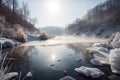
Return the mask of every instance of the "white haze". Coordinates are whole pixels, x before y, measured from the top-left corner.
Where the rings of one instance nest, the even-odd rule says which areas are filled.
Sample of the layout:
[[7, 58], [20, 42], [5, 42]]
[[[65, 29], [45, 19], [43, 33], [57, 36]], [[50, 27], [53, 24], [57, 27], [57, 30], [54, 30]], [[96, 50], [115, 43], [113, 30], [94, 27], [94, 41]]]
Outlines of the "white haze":
[[57, 36], [52, 39], [51, 39], [44, 41], [33, 41], [22, 44], [21, 46], [35, 46], [39, 45], [40, 46], [44, 46], [57, 45], [63, 44], [74, 43], [89, 43], [100, 42], [104, 42], [107, 40], [103, 39], [97, 38], [93, 36], [92, 37], [84, 36], [84, 35], [80, 37], [76, 36]]

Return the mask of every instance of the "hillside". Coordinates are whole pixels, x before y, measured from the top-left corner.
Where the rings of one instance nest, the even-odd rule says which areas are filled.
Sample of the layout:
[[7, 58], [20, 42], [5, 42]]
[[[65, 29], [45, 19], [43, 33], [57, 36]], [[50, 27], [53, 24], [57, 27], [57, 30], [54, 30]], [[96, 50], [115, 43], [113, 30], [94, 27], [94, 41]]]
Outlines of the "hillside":
[[120, 31], [120, 0], [107, 0], [107, 1], [103, 3], [98, 5], [94, 8], [88, 11], [88, 13], [81, 19], [75, 19], [77, 20], [67, 26], [67, 29], [66, 27], [67, 34], [77, 35], [81, 35], [84, 34], [89, 35], [87, 36], [93, 35], [101, 37], [108, 37], [112, 35], [112, 34]]
[[14, 0], [14, 2], [11, 1], [13, 0], [9, 0], [5, 2], [4, 0], [0, 0], [0, 33], [2, 37], [4, 37], [16, 40], [21, 42], [25, 42], [26, 40], [27, 34], [32, 34], [39, 33], [39, 31], [32, 22], [31, 20], [30, 22], [31, 19], [29, 15], [29, 11], [27, 6], [28, 5], [24, 3], [23, 7], [19, 7], [19, 5], [17, 1], [18, 0]]

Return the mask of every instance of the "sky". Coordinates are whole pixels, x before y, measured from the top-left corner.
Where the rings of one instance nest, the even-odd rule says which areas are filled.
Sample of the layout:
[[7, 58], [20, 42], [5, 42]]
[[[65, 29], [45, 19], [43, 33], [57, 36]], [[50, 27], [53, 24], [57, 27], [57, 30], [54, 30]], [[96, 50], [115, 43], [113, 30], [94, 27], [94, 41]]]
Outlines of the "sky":
[[102, 3], [106, 1], [107, 0], [18, 0], [21, 5], [23, 1], [27, 3], [30, 11], [30, 14], [32, 18], [36, 17], [38, 20], [37, 24], [36, 22], [36, 27], [41, 28], [41, 27], [54, 26], [63, 27], [63, 28], [67, 26], [69, 24], [76, 20], [76, 18], [81, 18], [86, 14], [88, 10], [93, 8], [97, 5]]

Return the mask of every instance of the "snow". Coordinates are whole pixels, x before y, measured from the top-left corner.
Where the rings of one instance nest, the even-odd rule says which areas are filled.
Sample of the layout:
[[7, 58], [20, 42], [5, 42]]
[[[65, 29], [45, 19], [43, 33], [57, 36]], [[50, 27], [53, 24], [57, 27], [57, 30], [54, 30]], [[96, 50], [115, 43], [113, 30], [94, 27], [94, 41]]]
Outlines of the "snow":
[[0, 15], [0, 22], [5, 23], [5, 17]]
[[95, 43], [94, 42], [93, 47], [102, 47], [106, 45], [103, 43]]
[[86, 49], [91, 53], [95, 53], [100, 51], [104, 52], [109, 53], [109, 50], [107, 48], [101, 47], [91, 47]]
[[8, 73], [1, 78], [1, 80], [9, 80], [14, 77], [18, 76], [18, 73], [16, 72], [11, 72], [9, 73]]
[[82, 66], [79, 68], [75, 68], [75, 71], [83, 74], [88, 77], [92, 76], [90, 77], [94, 78], [98, 78], [103, 75], [105, 74], [100, 70], [96, 68], [91, 68]]
[[113, 43], [120, 42], [120, 33], [118, 31], [114, 36]]
[[61, 80], [77, 80], [73, 78], [74, 77], [69, 76], [65, 76], [65, 77], [58, 79]]
[[120, 48], [120, 33], [118, 31], [113, 37], [113, 39], [111, 43], [110, 43], [113, 47], [114, 48]]
[[99, 54], [100, 54], [106, 57], [106, 58], [109, 56], [108, 52], [109, 54], [109, 50], [107, 48], [101, 47], [91, 47], [86, 49], [90, 52], [88, 53]]
[[119, 49], [115, 48], [117, 49], [113, 49], [110, 51], [109, 60], [109, 61], [111, 65], [111, 69], [113, 73], [115, 73], [120, 74], [120, 49]]
[[106, 59], [107, 60], [97, 59], [92, 59], [90, 60], [91, 64], [92, 64], [96, 66], [101, 66], [106, 65], [110, 65], [108, 60]]
[[32, 77], [32, 75], [33, 77], [32, 72], [29, 72], [25, 75], [28, 77]]

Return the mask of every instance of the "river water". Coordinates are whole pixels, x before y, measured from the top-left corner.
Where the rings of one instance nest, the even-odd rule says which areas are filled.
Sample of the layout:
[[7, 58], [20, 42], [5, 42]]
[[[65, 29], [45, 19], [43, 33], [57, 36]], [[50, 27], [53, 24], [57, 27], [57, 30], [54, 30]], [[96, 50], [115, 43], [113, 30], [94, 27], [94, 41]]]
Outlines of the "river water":
[[[86, 77], [83, 75], [79, 74], [73, 70], [75, 69], [75, 68], [83, 66], [92, 67], [96, 67], [96, 66], [91, 65], [90, 60], [94, 58], [94, 55], [92, 54], [87, 53], [87, 52], [86, 48], [91, 46], [92, 43], [85, 42], [83, 43], [79, 42], [73, 43], [62, 44], [46, 45], [34, 45], [20, 46], [16, 48], [15, 49], [12, 53], [12, 56], [16, 59], [13, 63], [13, 67], [12, 67], [11, 71], [14, 71], [21, 72], [21, 78], [23, 78], [26, 74], [26, 73], [31, 71], [33, 75], [32, 80], [58, 80], [63, 77], [67, 75], [68, 75], [75, 78], [77, 80], [111, 80], [107, 78], [110, 76], [113, 76], [113, 74], [111, 75], [110, 71], [109, 66], [101, 67], [97, 67], [98, 68], [105, 72], [106, 74], [106, 75], [102, 77], [97, 79], [93, 79], [90, 77]], [[116, 76], [115, 79], [110, 79], [112, 80], [116, 80]], [[37, 42], [36, 42], [36, 43], [40, 44]]]

